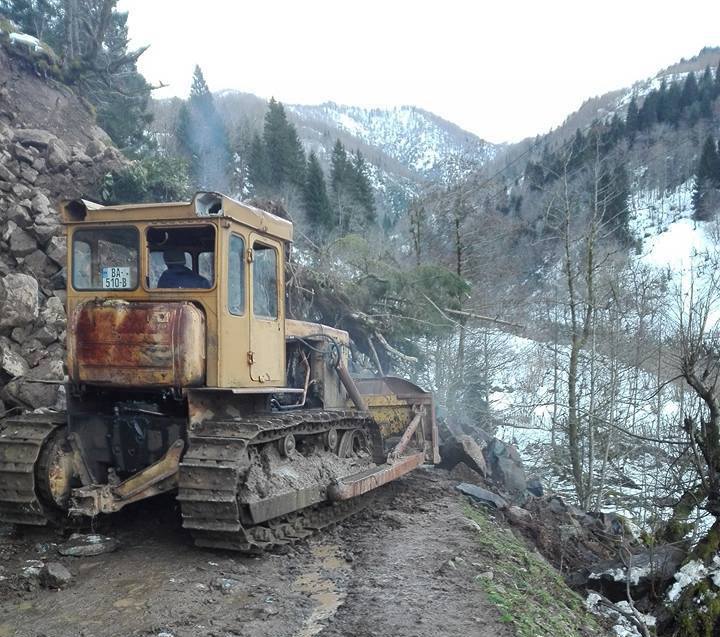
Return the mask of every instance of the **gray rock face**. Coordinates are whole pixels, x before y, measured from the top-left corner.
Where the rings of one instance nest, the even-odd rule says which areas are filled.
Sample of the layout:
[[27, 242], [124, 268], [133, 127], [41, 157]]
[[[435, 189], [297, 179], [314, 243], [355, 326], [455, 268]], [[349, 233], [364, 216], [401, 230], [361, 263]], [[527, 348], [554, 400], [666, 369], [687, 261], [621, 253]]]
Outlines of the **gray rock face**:
[[12, 273], [0, 279], [0, 306], [4, 308], [0, 316], [0, 330], [24, 325], [35, 320], [39, 315], [38, 300], [38, 281], [31, 276], [20, 273]]
[[40, 570], [39, 576], [41, 585], [46, 588], [59, 590], [67, 587], [72, 582], [72, 575], [66, 567], [57, 562], [47, 562]]

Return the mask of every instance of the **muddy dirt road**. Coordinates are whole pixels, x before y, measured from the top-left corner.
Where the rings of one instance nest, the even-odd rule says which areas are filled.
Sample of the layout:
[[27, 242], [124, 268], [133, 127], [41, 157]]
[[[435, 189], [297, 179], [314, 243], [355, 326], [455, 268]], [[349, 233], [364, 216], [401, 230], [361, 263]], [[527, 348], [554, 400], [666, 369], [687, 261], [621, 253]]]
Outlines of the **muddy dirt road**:
[[[252, 557], [195, 548], [181, 526], [171, 501], [148, 502], [114, 518], [114, 526], [99, 529], [121, 541], [118, 551], [94, 557], [72, 558], [59, 556], [52, 543], [63, 540], [45, 529], [20, 537], [0, 536], [0, 637], [127, 637], [133, 636], [192, 637], [310, 637], [314, 635], [368, 637], [376, 635], [430, 637], [452, 636], [505, 637], [513, 633], [499, 621], [497, 609], [485, 600], [473, 573], [483, 571], [474, 537], [477, 532], [462, 515], [462, 503], [442, 471], [425, 470], [378, 491], [373, 506], [346, 522], [290, 549], [287, 553]], [[71, 585], [65, 590], [51, 591], [35, 586], [20, 574], [30, 560], [60, 561], [74, 574]], [[454, 562], [474, 566], [457, 569]]]

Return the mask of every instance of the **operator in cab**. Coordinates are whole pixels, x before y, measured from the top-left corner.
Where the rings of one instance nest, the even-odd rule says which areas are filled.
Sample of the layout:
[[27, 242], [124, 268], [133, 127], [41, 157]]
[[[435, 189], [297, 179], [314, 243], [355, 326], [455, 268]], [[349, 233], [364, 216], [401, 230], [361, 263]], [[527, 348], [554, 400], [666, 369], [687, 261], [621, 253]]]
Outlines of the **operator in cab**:
[[184, 251], [177, 249], [168, 249], [163, 252], [163, 258], [167, 268], [159, 278], [157, 288], [196, 288], [209, 289], [211, 286], [209, 281], [201, 275], [197, 274], [186, 266], [185, 255]]

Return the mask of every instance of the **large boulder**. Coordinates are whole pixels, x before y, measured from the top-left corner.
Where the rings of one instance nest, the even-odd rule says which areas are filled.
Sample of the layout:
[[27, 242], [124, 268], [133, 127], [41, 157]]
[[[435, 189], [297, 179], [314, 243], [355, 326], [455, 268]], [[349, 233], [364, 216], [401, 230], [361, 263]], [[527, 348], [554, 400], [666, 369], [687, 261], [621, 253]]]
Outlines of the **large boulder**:
[[444, 442], [441, 452], [441, 456], [443, 459], [443, 465], [450, 468], [462, 463], [482, 476], [486, 477], [488, 473], [482, 447], [468, 435], [459, 435], [449, 439]]
[[516, 448], [512, 445], [504, 443], [495, 437], [488, 445], [485, 451], [485, 456], [492, 479], [505, 490], [515, 495], [525, 494], [527, 487], [527, 480], [522, 460]]
[[493, 492], [478, 486], [466, 483], [462, 483], [456, 486], [456, 489], [462, 493], [469, 496], [475, 501], [485, 506], [502, 510], [508, 508], [509, 504], [504, 498]]
[[14, 140], [24, 146], [30, 146], [42, 149], [46, 148], [50, 143], [57, 140], [56, 136], [45, 130], [33, 129], [16, 129], [14, 135]]
[[56, 382], [64, 380], [64, 371], [62, 362], [56, 359], [44, 358], [37, 367], [32, 368], [24, 378], [17, 378], [8, 383], [3, 389], [0, 396], [5, 402], [25, 408], [34, 409], [43, 407], [50, 408], [59, 408], [63, 399], [62, 392], [64, 388]]
[[71, 153], [68, 147], [60, 140], [54, 140], [47, 146], [46, 159], [48, 167], [54, 171], [60, 171], [67, 167], [70, 161]]
[[37, 243], [31, 234], [23, 230], [18, 228], [12, 234], [10, 238], [10, 252], [17, 258], [25, 257], [33, 252], [37, 249]]
[[33, 275], [39, 279], [46, 279], [52, 276], [59, 270], [59, 266], [50, 259], [48, 257], [42, 250], [37, 249], [23, 259], [26, 267]]
[[674, 575], [686, 557], [686, 551], [677, 546], [663, 545], [649, 548], [627, 557], [626, 561], [610, 559], [595, 563], [582, 573], [587, 587], [597, 590], [613, 601], [618, 601], [626, 599], [627, 586], [629, 585], [634, 599], [638, 599], [653, 590], [664, 590], [673, 579]]
[[19, 273], [12, 273], [0, 279], [0, 306], [2, 310], [0, 314], [0, 330], [24, 325], [37, 319], [39, 312], [38, 294], [39, 290], [37, 280], [30, 275]]
[[6, 215], [7, 221], [14, 223], [15, 227], [26, 228], [33, 223], [27, 208], [20, 204], [13, 204], [8, 209]]
[[46, 326], [54, 328], [58, 330], [65, 329], [66, 323], [66, 313], [62, 302], [57, 296], [53, 296], [47, 299], [45, 306], [42, 310], [40, 315], [43, 322]]
[[15, 175], [2, 163], [0, 163], [0, 180], [7, 182], [11, 182], [15, 179]]
[[53, 236], [50, 240], [46, 247], [46, 252], [49, 258], [53, 260], [57, 264], [62, 267], [66, 265], [67, 251], [67, 239], [63, 236]]
[[25, 375], [29, 370], [29, 366], [18, 350], [18, 346], [14, 344], [7, 338], [0, 335], [0, 370], [12, 377], [20, 377]]
[[39, 576], [41, 585], [46, 588], [59, 590], [68, 586], [72, 580], [72, 575], [68, 569], [63, 565], [57, 562], [48, 562], [40, 569]]

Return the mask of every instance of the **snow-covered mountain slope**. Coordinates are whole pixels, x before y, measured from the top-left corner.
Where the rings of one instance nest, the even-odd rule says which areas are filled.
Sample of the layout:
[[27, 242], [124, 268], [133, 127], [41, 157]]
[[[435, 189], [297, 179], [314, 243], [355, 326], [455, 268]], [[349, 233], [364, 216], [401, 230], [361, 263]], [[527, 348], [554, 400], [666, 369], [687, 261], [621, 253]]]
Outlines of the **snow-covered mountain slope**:
[[448, 183], [462, 177], [494, 157], [499, 148], [425, 110], [409, 106], [405, 106], [389, 109], [369, 109], [352, 106], [344, 106], [330, 102], [314, 106], [293, 105], [289, 107], [290, 112], [295, 116], [303, 128], [335, 128], [381, 151], [421, 178]]
[[[395, 221], [403, 214], [409, 200], [430, 186], [449, 185], [467, 176], [495, 157], [502, 147], [489, 143], [432, 113], [412, 106], [405, 106], [387, 109], [371, 109], [327, 103], [317, 105], [285, 105], [289, 120], [295, 125], [300, 139], [306, 151], [314, 151], [328, 172], [330, 167], [330, 158], [334, 144], [339, 139], [349, 152], [360, 151], [368, 163], [369, 177], [375, 190], [381, 214]], [[257, 96], [233, 90], [224, 90], [215, 94], [216, 103], [230, 131], [261, 131], [267, 102]], [[163, 103], [156, 103], [155, 110], [163, 111]], [[157, 118], [162, 119], [162, 113], [157, 113]]]
[[720, 61], [720, 47], [706, 47], [690, 59], [685, 59], [662, 70], [653, 76], [639, 80], [630, 86], [587, 99], [578, 109], [567, 117], [565, 122], [553, 133], [561, 138], [574, 134], [578, 128], [583, 128], [596, 119], [604, 119], [612, 117], [615, 113], [624, 117], [628, 105], [634, 95], [641, 105], [643, 99], [651, 90], [659, 88], [663, 80], [668, 84], [683, 81], [689, 72], [702, 73], [706, 67], [710, 66], [714, 73]]

